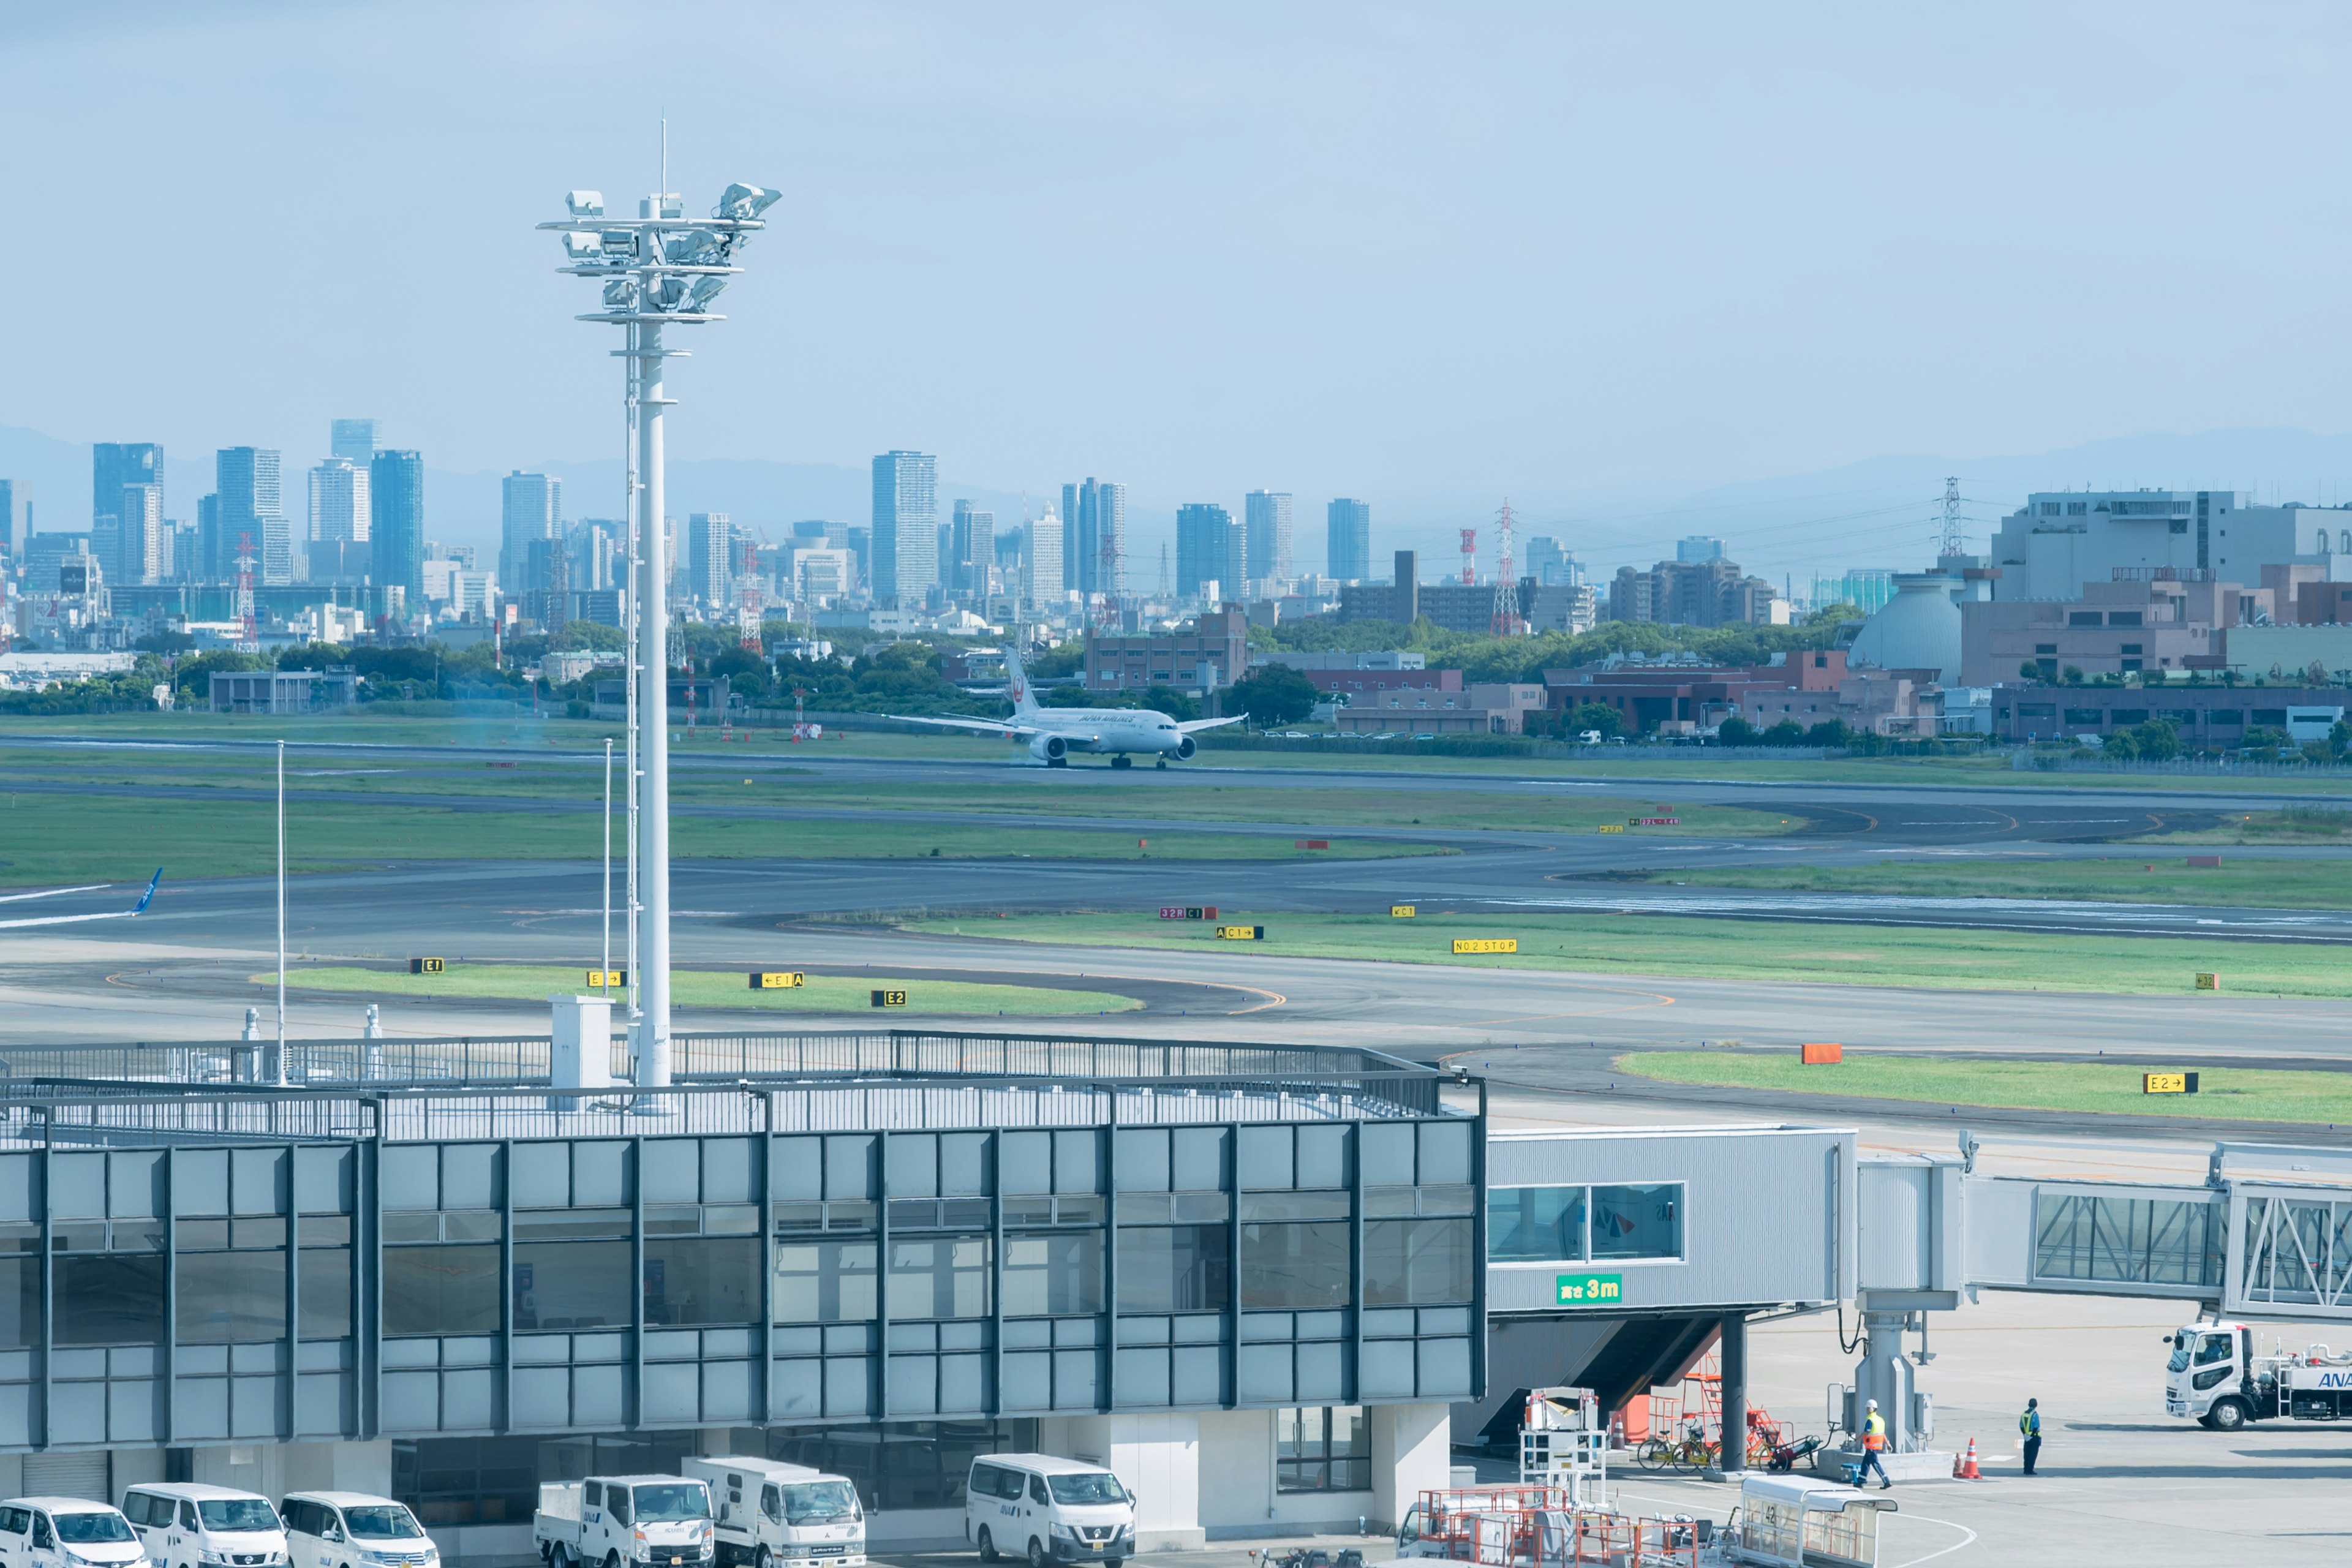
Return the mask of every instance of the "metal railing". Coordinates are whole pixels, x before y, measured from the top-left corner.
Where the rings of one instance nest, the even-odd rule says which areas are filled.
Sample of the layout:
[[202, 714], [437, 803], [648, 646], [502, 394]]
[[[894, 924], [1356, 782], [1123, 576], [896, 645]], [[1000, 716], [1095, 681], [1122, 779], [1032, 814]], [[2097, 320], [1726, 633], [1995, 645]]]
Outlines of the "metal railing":
[[[673, 1038], [673, 1071], [680, 1080], [793, 1079], [820, 1075], [967, 1076], [1149, 1079], [1349, 1078], [1365, 1074], [1440, 1076], [1433, 1068], [1353, 1047], [1287, 1046], [913, 1030], [689, 1034]], [[354, 1085], [511, 1085], [546, 1083], [550, 1075], [550, 1040], [544, 1036], [288, 1041], [285, 1082], [299, 1089]], [[111, 1080], [152, 1086], [261, 1085], [275, 1083], [274, 1042], [0, 1047], [0, 1098], [24, 1098], [53, 1081]], [[615, 1039], [609, 1066], [615, 1079], [627, 1079], [632, 1068], [625, 1041]]]

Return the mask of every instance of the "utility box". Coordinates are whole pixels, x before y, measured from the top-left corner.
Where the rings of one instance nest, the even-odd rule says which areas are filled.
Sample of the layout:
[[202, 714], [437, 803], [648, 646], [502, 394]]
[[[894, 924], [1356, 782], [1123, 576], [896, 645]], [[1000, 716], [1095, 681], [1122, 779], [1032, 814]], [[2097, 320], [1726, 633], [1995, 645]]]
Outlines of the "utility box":
[[611, 1086], [611, 1000], [606, 996], [550, 995], [552, 1016], [550, 1084], [557, 1088], [601, 1089]]

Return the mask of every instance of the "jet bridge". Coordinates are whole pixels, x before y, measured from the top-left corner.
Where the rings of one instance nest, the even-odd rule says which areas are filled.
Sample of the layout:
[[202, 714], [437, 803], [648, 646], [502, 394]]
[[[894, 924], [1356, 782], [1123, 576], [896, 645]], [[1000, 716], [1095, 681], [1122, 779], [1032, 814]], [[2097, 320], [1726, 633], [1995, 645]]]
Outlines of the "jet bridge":
[[2212, 1147], [2205, 1183], [2105, 1183], [1979, 1174], [1969, 1133], [1954, 1156], [1858, 1157], [1853, 1131], [1765, 1125], [1495, 1134], [1489, 1142], [1488, 1330], [1493, 1372], [1486, 1405], [1456, 1410], [1457, 1439], [1507, 1421], [1517, 1390], [1558, 1383], [1594, 1387], [1613, 1405], [1647, 1385], [1670, 1382], [1721, 1337], [1727, 1412], [1743, 1408], [1744, 1324], [1753, 1317], [1852, 1301], [1862, 1321], [1860, 1360], [1842, 1417], [1850, 1429], [1874, 1398], [1898, 1451], [1920, 1447], [1933, 1433], [1933, 1404], [1916, 1387], [1905, 1334], [1927, 1332], [1929, 1313], [1959, 1310], [1985, 1289], [2165, 1298], [2231, 1317], [2352, 1321], [2352, 1151], [2224, 1142]]

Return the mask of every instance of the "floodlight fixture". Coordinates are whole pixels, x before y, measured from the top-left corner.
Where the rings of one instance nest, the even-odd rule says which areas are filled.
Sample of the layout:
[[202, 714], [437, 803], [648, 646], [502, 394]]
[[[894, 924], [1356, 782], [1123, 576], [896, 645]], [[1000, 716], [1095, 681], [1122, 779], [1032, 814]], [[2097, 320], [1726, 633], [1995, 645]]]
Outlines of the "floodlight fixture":
[[740, 268], [733, 258], [751, 235], [766, 227], [760, 216], [780, 198], [772, 189], [732, 183], [709, 218], [687, 220], [681, 197], [664, 191], [645, 198], [635, 219], [608, 217], [601, 193], [574, 189], [564, 198], [569, 217], [537, 226], [562, 234], [568, 275], [599, 280], [601, 308], [576, 319], [624, 327], [627, 383], [631, 585], [628, 596], [631, 818], [629, 1021], [635, 1081], [643, 1088], [666, 1087], [671, 1078], [667, 754], [667, 605], [664, 448], [663, 361], [683, 351], [664, 347], [664, 327], [723, 321], [709, 308]]

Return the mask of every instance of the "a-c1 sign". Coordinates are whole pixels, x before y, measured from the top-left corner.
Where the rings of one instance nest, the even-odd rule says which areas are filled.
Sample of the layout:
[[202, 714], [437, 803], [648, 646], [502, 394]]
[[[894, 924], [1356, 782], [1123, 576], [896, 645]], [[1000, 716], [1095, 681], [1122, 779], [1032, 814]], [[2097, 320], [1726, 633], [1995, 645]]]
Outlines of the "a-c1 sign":
[[1556, 1279], [1557, 1305], [1574, 1306], [1619, 1303], [1622, 1300], [1622, 1274], [1559, 1274]]

